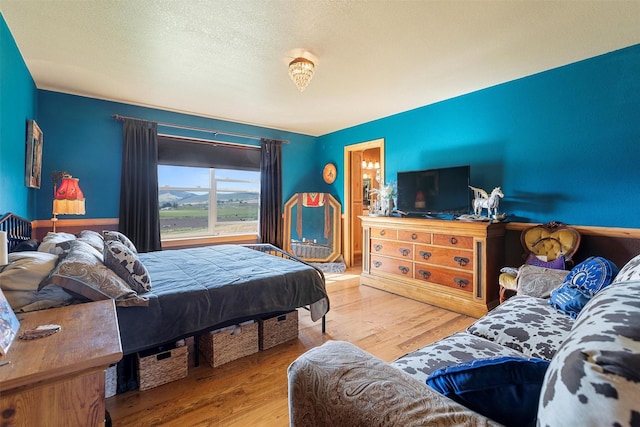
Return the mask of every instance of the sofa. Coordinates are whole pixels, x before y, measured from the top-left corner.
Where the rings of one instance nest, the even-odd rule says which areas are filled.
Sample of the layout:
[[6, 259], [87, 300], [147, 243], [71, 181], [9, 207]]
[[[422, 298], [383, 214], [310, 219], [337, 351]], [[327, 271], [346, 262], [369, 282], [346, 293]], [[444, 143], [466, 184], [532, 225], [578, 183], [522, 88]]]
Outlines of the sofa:
[[[516, 425], [559, 426], [640, 426], [640, 255], [623, 266], [609, 285], [595, 294], [574, 318], [554, 308], [547, 299], [523, 295], [512, 297], [478, 320], [463, 332], [459, 332], [388, 363], [347, 342], [330, 341], [308, 351], [295, 360], [288, 368], [290, 426], [471, 426]], [[425, 382], [441, 379], [440, 375], [495, 360], [544, 364], [544, 370], [533, 380], [518, 363], [509, 373], [467, 370], [474, 398], [483, 397], [483, 402], [470, 404], [454, 395], [438, 392]], [[485, 413], [484, 402], [499, 409], [499, 416]], [[528, 405], [529, 409], [525, 416], [519, 412]], [[476, 371], [486, 375], [475, 378]]]

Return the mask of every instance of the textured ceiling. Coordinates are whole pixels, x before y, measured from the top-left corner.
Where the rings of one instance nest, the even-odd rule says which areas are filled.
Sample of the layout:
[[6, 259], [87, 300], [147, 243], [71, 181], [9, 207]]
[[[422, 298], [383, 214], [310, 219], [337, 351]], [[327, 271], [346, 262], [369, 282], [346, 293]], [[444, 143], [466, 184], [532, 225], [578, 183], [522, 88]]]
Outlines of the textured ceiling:
[[[0, 0], [0, 8], [38, 88], [287, 130], [317, 136], [622, 48], [640, 43], [640, 1], [508, 1], [417, 1], [242, 0], [176, 1], [136, 0], [124, 1]], [[308, 88], [300, 94], [287, 74], [288, 61], [301, 55], [316, 61], [316, 73]]]

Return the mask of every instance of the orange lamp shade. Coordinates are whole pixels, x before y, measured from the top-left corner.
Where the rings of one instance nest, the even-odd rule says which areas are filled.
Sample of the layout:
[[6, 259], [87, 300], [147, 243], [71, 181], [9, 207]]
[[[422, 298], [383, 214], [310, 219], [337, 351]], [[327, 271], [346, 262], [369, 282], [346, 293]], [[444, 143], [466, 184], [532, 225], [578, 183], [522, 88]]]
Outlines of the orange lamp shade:
[[85, 198], [78, 184], [79, 180], [78, 178], [74, 178], [69, 175], [64, 175], [60, 186], [55, 190], [53, 205], [53, 214], [66, 214], [85, 215]]

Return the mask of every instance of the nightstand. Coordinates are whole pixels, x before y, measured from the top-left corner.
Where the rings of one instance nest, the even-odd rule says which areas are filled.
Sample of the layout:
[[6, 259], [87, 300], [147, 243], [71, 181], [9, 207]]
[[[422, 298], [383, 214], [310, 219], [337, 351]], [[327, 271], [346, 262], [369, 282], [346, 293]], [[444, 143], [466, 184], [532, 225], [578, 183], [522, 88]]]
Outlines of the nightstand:
[[18, 314], [21, 323], [20, 332], [45, 324], [57, 324], [62, 326], [62, 330], [50, 336], [33, 340], [15, 339], [5, 356], [0, 357], [0, 362], [10, 362], [0, 367], [0, 424], [19, 426], [105, 426], [105, 368], [121, 359], [122, 353], [115, 305], [112, 299], [22, 314]]

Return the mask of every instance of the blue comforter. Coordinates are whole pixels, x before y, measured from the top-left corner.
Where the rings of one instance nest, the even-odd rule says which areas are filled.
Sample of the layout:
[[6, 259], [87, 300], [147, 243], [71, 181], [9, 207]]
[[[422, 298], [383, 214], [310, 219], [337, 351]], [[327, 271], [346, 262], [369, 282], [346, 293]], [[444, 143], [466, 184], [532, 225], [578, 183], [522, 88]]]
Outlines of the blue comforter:
[[149, 298], [149, 307], [117, 307], [123, 353], [128, 354], [158, 346], [223, 325], [235, 320], [242, 320], [270, 313], [289, 311], [296, 308], [314, 304], [322, 306], [322, 315], [328, 311], [329, 304], [323, 277], [312, 267], [306, 264], [274, 256], [237, 245], [218, 245], [197, 248], [170, 250], [140, 254], [140, 259], [149, 271], [152, 283], [152, 291], [143, 295]]

